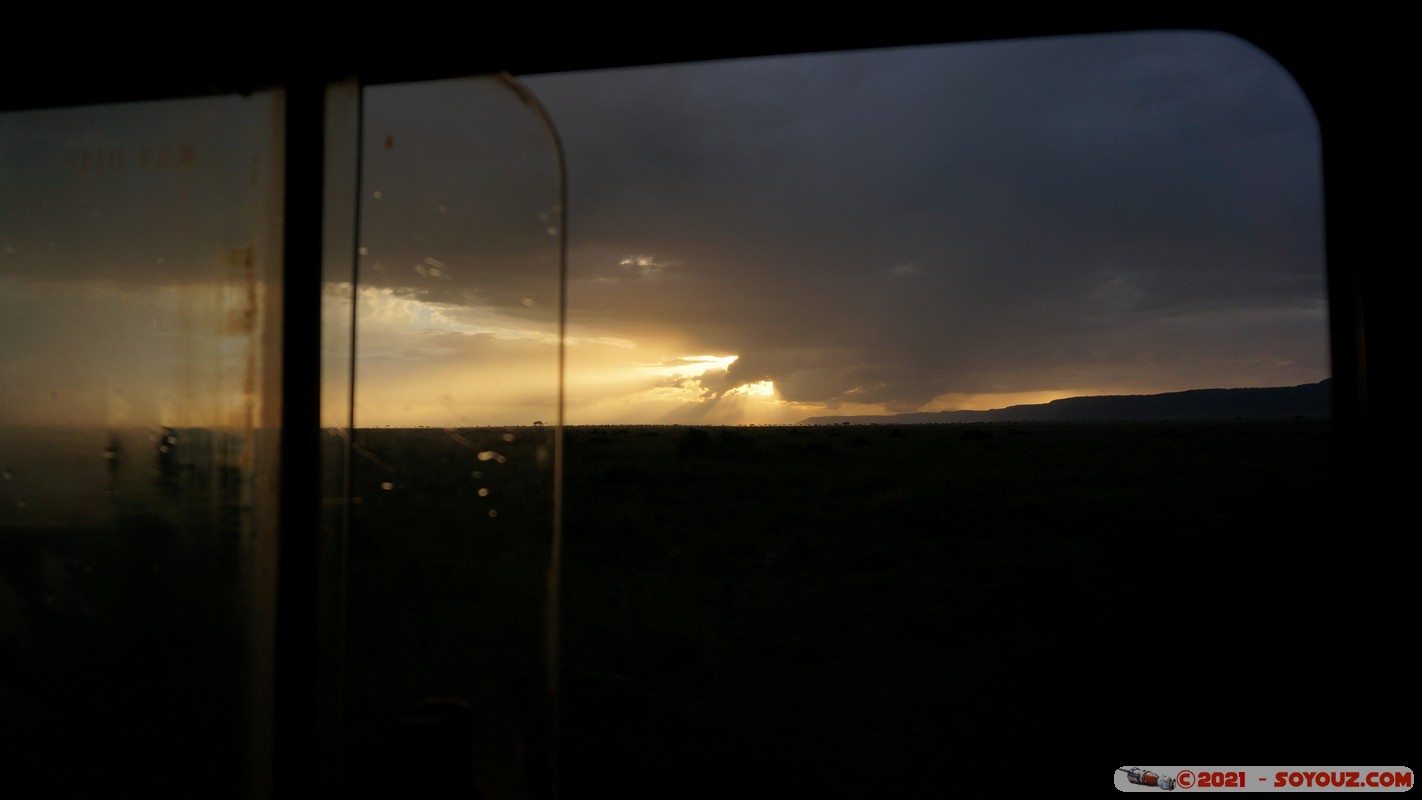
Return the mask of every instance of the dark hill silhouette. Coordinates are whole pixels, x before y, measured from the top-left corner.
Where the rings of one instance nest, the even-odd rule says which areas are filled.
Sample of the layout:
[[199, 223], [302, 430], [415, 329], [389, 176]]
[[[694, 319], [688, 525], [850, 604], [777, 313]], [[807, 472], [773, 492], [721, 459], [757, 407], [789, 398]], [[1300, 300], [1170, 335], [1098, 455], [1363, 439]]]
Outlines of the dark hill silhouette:
[[1048, 403], [1016, 405], [999, 409], [909, 413], [893, 415], [823, 416], [807, 418], [800, 424], [898, 424], [1045, 421], [1099, 422], [1106, 421], [1171, 421], [1239, 419], [1326, 418], [1330, 416], [1331, 378], [1318, 383], [1274, 388], [1204, 389], [1148, 395], [1089, 396], [1058, 399]]

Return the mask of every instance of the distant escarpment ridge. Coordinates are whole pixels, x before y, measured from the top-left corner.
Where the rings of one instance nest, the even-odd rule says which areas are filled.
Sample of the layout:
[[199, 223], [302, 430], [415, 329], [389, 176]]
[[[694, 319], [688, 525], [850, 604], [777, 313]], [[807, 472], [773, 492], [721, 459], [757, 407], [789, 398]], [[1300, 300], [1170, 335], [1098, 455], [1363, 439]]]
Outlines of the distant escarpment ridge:
[[1331, 378], [1318, 383], [1274, 388], [1201, 389], [1150, 395], [1089, 396], [1058, 399], [1048, 403], [1016, 405], [998, 409], [908, 413], [892, 415], [826, 416], [806, 418], [800, 424], [902, 424], [1049, 421], [1085, 422], [1124, 421], [1175, 421], [1249, 419], [1326, 418], [1330, 416]]

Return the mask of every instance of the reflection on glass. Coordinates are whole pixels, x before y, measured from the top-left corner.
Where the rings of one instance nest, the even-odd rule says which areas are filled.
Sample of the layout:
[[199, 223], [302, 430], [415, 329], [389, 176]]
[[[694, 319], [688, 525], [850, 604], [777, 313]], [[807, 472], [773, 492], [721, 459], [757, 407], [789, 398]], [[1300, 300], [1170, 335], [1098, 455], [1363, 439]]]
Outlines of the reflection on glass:
[[279, 157], [272, 95], [251, 95], [0, 115], [0, 539], [0, 639], [13, 645], [0, 663], [0, 768], [9, 786], [74, 796], [126, 785], [164, 796], [197, 785], [208, 795], [239, 796], [251, 789], [243, 776], [260, 775], [261, 698], [267, 642], [255, 614], [267, 605], [275, 439], [279, 409], [271, 399], [277, 367]]
[[[351, 460], [345, 731], [347, 738], [346, 789], [384, 797], [441, 786], [498, 797], [548, 791], [550, 731], [545, 635], [552, 522], [554, 427], [558, 398], [560, 178], [557, 154], [545, 123], [507, 81], [493, 78], [366, 88], [364, 94], [355, 305], [355, 384]], [[330, 309], [349, 286], [333, 288]]]

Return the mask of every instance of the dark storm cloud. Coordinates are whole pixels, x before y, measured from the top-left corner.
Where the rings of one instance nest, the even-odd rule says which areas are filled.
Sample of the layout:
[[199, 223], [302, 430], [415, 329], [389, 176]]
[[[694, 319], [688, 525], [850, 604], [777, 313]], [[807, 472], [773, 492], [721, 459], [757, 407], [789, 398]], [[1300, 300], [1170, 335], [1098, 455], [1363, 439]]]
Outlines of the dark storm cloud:
[[558, 170], [552, 137], [515, 92], [495, 78], [375, 87], [366, 90], [360, 245], [364, 248], [359, 278], [365, 286], [394, 289], [430, 302], [493, 307], [509, 313], [546, 316], [556, 301], [558, 272]]
[[[1301, 381], [1323, 377], [1321, 198], [1316, 125], [1301, 93], [1282, 70], [1249, 45], [1222, 35], [1165, 33], [1026, 41], [536, 77], [527, 80], [559, 125], [569, 166], [574, 321], [677, 324], [706, 344], [742, 356], [729, 372], [732, 382], [773, 378], [784, 396], [807, 400], [867, 398], [913, 408], [940, 392], [1028, 388], [1023, 373], [1077, 381], [1169, 373], [1170, 364], [1188, 379], [1246, 383], [1259, 364], [1293, 361]], [[628, 275], [618, 261], [638, 254], [673, 265], [652, 275]]]

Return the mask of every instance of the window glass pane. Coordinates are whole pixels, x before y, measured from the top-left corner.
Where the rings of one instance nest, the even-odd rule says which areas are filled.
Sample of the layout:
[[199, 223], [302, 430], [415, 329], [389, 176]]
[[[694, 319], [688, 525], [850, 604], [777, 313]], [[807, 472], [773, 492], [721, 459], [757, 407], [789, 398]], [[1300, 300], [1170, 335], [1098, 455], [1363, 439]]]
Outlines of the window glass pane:
[[572, 197], [569, 422], [794, 423], [811, 417], [990, 408], [1076, 396], [1315, 383], [1329, 376], [1318, 131], [1311, 109], [1288, 73], [1253, 47], [1226, 35], [1180, 32], [1043, 39], [746, 60], [529, 77], [566, 139]]
[[8, 786], [67, 795], [98, 794], [122, 785], [165, 796], [196, 786], [214, 796], [241, 796], [259, 755], [266, 663], [272, 500], [279, 409], [273, 399], [278, 366], [280, 158], [275, 97], [254, 95], [0, 114], [0, 491], [0, 719], [0, 763]]
[[[1222, 695], [1151, 682], [1156, 637], [1175, 670], [1208, 672], [1214, 650], [1170, 646], [1184, 630], [1266, 636], [1268, 623], [1303, 631], [1316, 590], [1287, 567], [1306, 558], [1274, 532], [1306, 529], [1325, 516], [1328, 363], [1318, 126], [1300, 90], [1279, 66], [1237, 38], [1173, 32], [957, 45], [538, 76], [527, 79], [558, 124], [567, 151], [570, 199], [563, 766], [564, 785], [641, 795], [737, 794], [934, 796], [945, 788], [988, 795], [1027, 742], [1067, 742], [1120, 698], [1160, 696], [1179, 708], [1244, 698], [1282, 658], [1243, 645], [1244, 676]], [[1254, 387], [1267, 390], [1136, 401], [1094, 400], [990, 412], [1069, 398]], [[1077, 691], [1106, 684], [1120, 689], [1112, 698]]]
[[496, 796], [547, 787], [550, 715], [545, 654], [548, 578], [553, 516], [554, 430], [558, 412], [560, 167], [550, 130], [510, 82], [489, 78], [365, 88], [359, 206], [354, 415], [351, 462], [347, 638], [347, 787], [389, 797], [446, 783]]

